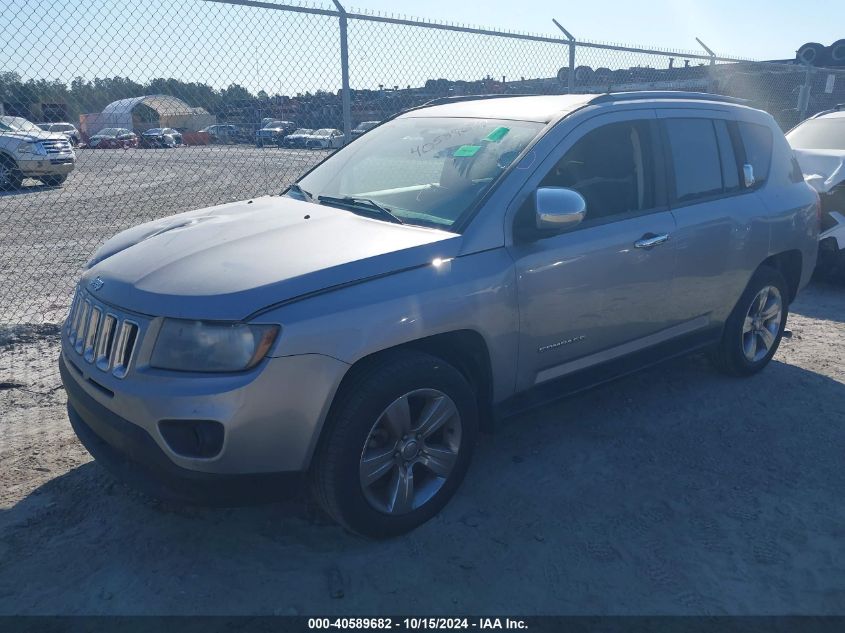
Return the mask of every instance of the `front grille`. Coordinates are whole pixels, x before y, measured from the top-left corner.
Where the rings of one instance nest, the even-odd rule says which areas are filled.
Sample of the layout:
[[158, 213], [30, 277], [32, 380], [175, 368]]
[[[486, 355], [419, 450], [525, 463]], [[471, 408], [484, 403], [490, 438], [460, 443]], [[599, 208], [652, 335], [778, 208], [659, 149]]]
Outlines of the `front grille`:
[[133, 354], [139, 343], [140, 326], [138, 322], [119, 313], [110, 307], [95, 301], [85, 290], [79, 289], [74, 298], [66, 324], [64, 334], [69, 348], [73, 350], [82, 362], [91, 365], [100, 371], [112, 373], [117, 378], [125, 377], [129, 369]]
[[41, 141], [41, 144], [48, 154], [53, 154], [66, 153], [71, 151], [71, 143], [66, 139], [49, 139], [47, 140]]

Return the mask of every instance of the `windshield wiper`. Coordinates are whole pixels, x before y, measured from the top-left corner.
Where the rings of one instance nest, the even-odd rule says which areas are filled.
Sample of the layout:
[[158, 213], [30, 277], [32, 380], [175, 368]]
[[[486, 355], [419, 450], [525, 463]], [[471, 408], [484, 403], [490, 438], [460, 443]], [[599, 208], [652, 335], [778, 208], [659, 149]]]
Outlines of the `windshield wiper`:
[[371, 199], [362, 197], [351, 196], [335, 197], [322, 195], [317, 197], [318, 203], [324, 203], [341, 205], [356, 208], [360, 210], [375, 212], [391, 222], [401, 224], [405, 224], [405, 222], [397, 216], [387, 207]]
[[310, 202], [314, 202], [314, 198], [312, 194], [304, 189], [297, 183], [292, 183], [294, 184], [289, 185], [285, 193], [292, 191], [301, 195], [306, 201]]

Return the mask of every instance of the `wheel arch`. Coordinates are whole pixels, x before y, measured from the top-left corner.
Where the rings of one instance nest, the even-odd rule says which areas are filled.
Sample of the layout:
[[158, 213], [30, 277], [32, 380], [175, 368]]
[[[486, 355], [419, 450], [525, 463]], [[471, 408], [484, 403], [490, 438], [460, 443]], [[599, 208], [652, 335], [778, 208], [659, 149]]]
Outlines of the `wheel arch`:
[[792, 249], [768, 256], [761, 264], [761, 266], [767, 266], [776, 269], [781, 273], [787, 282], [789, 294], [788, 303], [791, 303], [797, 296], [802, 278], [803, 258], [801, 251], [796, 249]]
[[382, 349], [362, 357], [353, 363], [346, 372], [337, 389], [334, 397], [334, 401], [355, 376], [367, 366], [378, 362], [387, 355], [406, 350], [411, 350], [426, 353], [441, 359], [456, 368], [471, 385], [475, 393], [478, 406], [480, 426], [481, 430], [490, 430], [492, 423], [493, 380], [490, 353], [484, 337], [477, 331], [469, 329], [460, 329], [436, 334], [408, 341]]

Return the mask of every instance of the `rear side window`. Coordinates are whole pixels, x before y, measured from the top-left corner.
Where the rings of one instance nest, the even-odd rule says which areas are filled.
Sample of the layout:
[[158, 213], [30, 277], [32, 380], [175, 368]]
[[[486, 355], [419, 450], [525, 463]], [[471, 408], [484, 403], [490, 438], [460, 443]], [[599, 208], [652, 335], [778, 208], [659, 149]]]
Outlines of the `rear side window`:
[[764, 183], [768, 177], [771, 163], [773, 140], [771, 130], [766, 126], [745, 122], [739, 122], [738, 127], [746, 155], [746, 163], [751, 164], [754, 171], [755, 183], [758, 185]]
[[714, 125], [710, 119], [692, 118], [688, 119], [667, 119], [665, 123], [670, 149], [675, 181], [675, 199], [680, 202], [686, 202], [696, 199], [721, 194], [723, 190], [721, 158]]

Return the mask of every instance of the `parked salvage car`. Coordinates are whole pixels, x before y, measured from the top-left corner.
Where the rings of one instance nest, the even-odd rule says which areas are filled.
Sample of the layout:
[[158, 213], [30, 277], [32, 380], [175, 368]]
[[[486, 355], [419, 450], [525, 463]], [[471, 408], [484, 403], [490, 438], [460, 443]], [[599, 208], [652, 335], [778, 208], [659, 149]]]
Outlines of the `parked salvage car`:
[[182, 134], [173, 128], [152, 128], [142, 133], [140, 141], [143, 147], [156, 148], [171, 148], [179, 146], [183, 144]]
[[39, 123], [38, 126], [42, 129], [49, 132], [56, 132], [64, 134], [68, 139], [73, 147], [79, 146], [81, 139], [81, 135], [75, 125], [67, 122], [56, 122], [52, 123]]
[[76, 158], [70, 142], [64, 133], [45, 131], [24, 118], [11, 116], [0, 116], [0, 191], [7, 191], [19, 188], [22, 184], [24, 178], [34, 178], [49, 186], [60, 186], [74, 168]]
[[89, 138], [87, 145], [88, 148], [95, 149], [137, 148], [139, 145], [138, 136], [130, 130], [123, 128], [105, 128]]
[[351, 130], [351, 134], [353, 139], [358, 137], [381, 123], [380, 121], [364, 121]]
[[321, 148], [328, 149], [341, 148], [344, 144], [344, 133], [337, 129], [327, 128], [322, 128], [314, 131], [306, 140], [306, 147], [313, 149]]
[[216, 124], [204, 128], [200, 131], [208, 134], [211, 143], [218, 144], [228, 144], [239, 143], [243, 141], [243, 136], [237, 126], [228, 124]]
[[792, 147], [801, 169], [807, 181], [820, 195], [822, 214], [819, 248], [818, 271], [821, 276], [845, 277], [845, 104], [818, 114], [804, 121], [788, 132], [786, 137]]
[[282, 141], [282, 146], [290, 148], [304, 148], [308, 139], [314, 132], [314, 130], [309, 128], [298, 128], [293, 132], [284, 137]]
[[295, 123], [288, 121], [281, 121], [275, 120], [269, 122], [262, 128], [256, 132], [256, 147], [262, 147], [268, 144], [281, 146], [285, 136], [296, 129]]
[[106, 242], [87, 264], [62, 333], [60, 365], [72, 426], [89, 451], [108, 469], [161, 496], [219, 501], [240, 486], [259, 491], [306, 472], [320, 506], [348, 529], [379, 538], [406, 532], [434, 516], [456, 491], [468, 468], [477, 431], [494, 419], [692, 350], [709, 350], [717, 369], [744, 376], [763, 370], [779, 347], [791, 302], [810, 278], [818, 249], [818, 196], [793, 169], [792, 152], [772, 116], [718, 96], [693, 93], [639, 93], [447, 99], [402, 113], [331, 155], [280, 195], [178, 214], [124, 231]]

